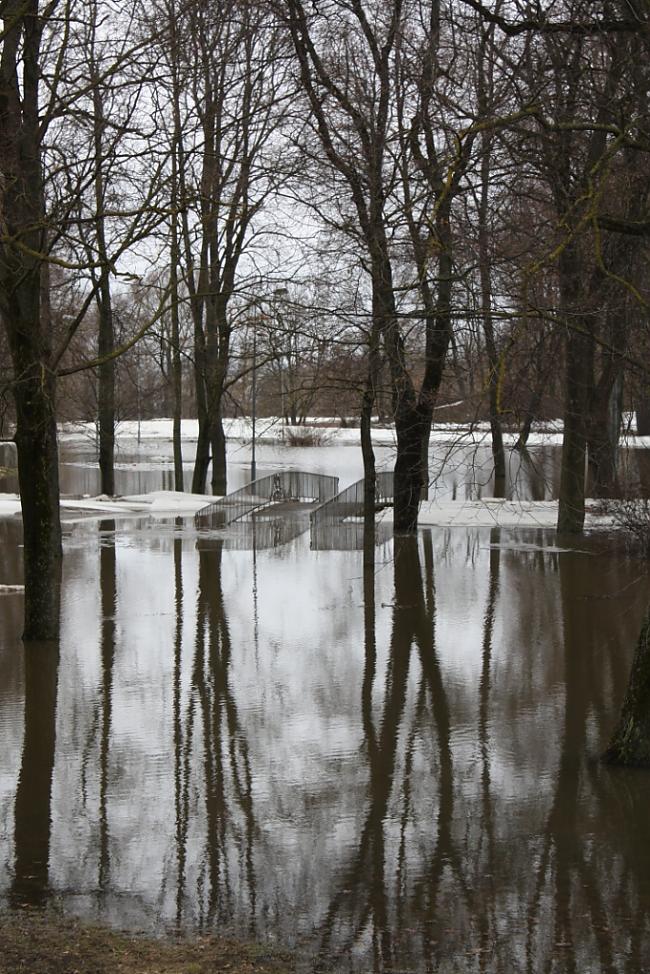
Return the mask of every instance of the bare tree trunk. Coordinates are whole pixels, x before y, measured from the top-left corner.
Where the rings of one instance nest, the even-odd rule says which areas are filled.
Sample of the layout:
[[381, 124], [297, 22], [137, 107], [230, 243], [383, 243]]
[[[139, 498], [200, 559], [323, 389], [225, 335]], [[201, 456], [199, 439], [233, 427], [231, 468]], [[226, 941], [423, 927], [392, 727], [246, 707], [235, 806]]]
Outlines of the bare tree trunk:
[[364, 503], [365, 533], [369, 534], [371, 521], [374, 530], [375, 508], [376, 476], [375, 459], [372, 443], [372, 417], [373, 409], [377, 400], [377, 388], [382, 366], [379, 323], [373, 320], [368, 351], [368, 370], [362, 399], [360, 421], [360, 433], [364, 475]]
[[481, 193], [478, 217], [479, 221], [478, 241], [479, 245], [479, 268], [482, 304], [483, 327], [489, 372], [488, 385], [490, 430], [495, 482], [494, 493], [497, 497], [504, 496], [506, 471], [505, 454], [501, 422], [499, 396], [501, 377], [501, 362], [496, 346], [492, 310], [491, 268], [487, 222], [489, 211], [490, 137], [484, 137], [483, 155], [481, 166]]
[[115, 361], [111, 356], [115, 347], [112, 309], [108, 267], [104, 265], [101, 271], [100, 287], [98, 293], [99, 317], [98, 358], [103, 359], [98, 368], [98, 416], [100, 487], [101, 493], [111, 496], [115, 494], [115, 474], [114, 465], [115, 443]]
[[25, 611], [24, 640], [58, 639], [62, 549], [59, 504], [58, 454], [55, 415], [55, 383], [50, 364], [51, 348], [49, 305], [47, 300], [48, 284], [45, 260], [45, 220], [41, 166], [41, 132], [38, 101], [40, 45], [42, 26], [37, 0], [28, 0], [19, 7], [2, 8], [4, 30], [0, 68], [0, 217], [3, 233], [0, 243], [0, 316], [7, 334], [13, 364], [18, 470], [24, 533]]
[[170, 254], [171, 326], [171, 368], [173, 403], [173, 435], [174, 485], [176, 491], [184, 491], [183, 465], [181, 431], [182, 409], [182, 364], [180, 343], [179, 290], [178, 268], [180, 264], [180, 251], [177, 218], [178, 198], [178, 135], [175, 115], [174, 137], [172, 149], [172, 208]]
[[[59, 502], [58, 451], [54, 408], [54, 382], [43, 363], [33, 362], [22, 370], [22, 381], [17, 384], [14, 394], [17, 420], [15, 440], [17, 445], [19, 486], [23, 521], [25, 600], [25, 626], [23, 636], [25, 641], [58, 639], [62, 553]], [[25, 358], [33, 359], [38, 350], [27, 350]], [[24, 357], [14, 352], [13, 358], [16, 365]]]
[[618, 725], [603, 757], [607, 763], [628, 766], [650, 767], [650, 610], [644, 620], [639, 637], [627, 691]]
[[[496, 347], [492, 310], [492, 266], [488, 223], [490, 211], [490, 185], [493, 133], [490, 129], [484, 129], [481, 138], [482, 152], [480, 170], [481, 181], [478, 214], [479, 271], [482, 307], [483, 328], [489, 371], [488, 386], [491, 442], [494, 470], [494, 496], [504, 497], [506, 469], [500, 411], [501, 360]], [[483, 35], [481, 46], [478, 79], [478, 97], [480, 113], [486, 117], [493, 101], [493, 87], [492, 64], [486, 58], [486, 49], [490, 37]]]
[[101, 86], [95, 62], [94, 24], [90, 45], [91, 68], [93, 75], [93, 127], [96, 255], [100, 266], [97, 288], [97, 301], [99, 325], [98, 342], [98, 423], [100, 486], [101, 493], [111, 496], [115, 493], [114, 453], [115, 449], [115, 361], [112, 355], [115, 348], [115, 343], [109, 260], [107, 250], [105, 220], [106, 195], [103, 169], [106, 163], [104, 144], [104, 131], [106, 124]]
[[227, 471], [226, 448], [226, 438], [223, 425], [222, 417], [219, 413], [214, 419], [211, 430], [211, 443], [212, 469], [211, 488], [214, 495], [221, 496], [227, 494]]
[[623, 372], [621, 368], [606, 393], [601, 393], [602, 401], [596, 403], [592, 413], [589, 441], [589, 467], [595, 496], [600, 497], [616, 496], [618, 489], [618, 462], [623, 403]]
[[562, 304], [567, 317], [565, 345], [566, 351], [566, 377], [563, 442], [557, 530], [562, 533], [573, 534], [582, 533], [585, 514], [585, 469], [588, 434], [588, 418], [591, 392], [593, 385], [593, 360], [594, 344], [591, 324], [583, 306], [580, 274], [585, 272], [578, 259], [574, 244], [568, 244], [559, 257], [560, 284]]

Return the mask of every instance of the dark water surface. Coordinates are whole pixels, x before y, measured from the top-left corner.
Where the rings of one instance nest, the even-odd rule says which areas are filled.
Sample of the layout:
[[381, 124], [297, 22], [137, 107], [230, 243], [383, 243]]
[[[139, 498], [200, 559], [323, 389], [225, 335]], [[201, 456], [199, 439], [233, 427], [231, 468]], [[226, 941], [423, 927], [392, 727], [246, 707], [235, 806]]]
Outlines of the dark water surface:
[[[417, 541], [387, 540], [373, 548], [374, 566], [357, 550], [311, 551], [307, 532], [278, 547], [251, 548], [251, 533], [197, 534], [191, 521], [139, 521], [67, 524], [60, 652], [21, 648], [22, 595], [0, 596], [0, 898], [17, 903], [61, 899], [72, 912], [150, 931], [222, 931], [294, 945], [301, 967], [344, 970], [642, 972], [650, 969], [650, 774], [612, 771], [598, 763], [620, 705], [649, 586], [642, 565], [599, 540], [587, 539], [577, 552], [557, 551], [553, 532], [463, 528], [422, 530]], [[0, 520], [0, 583], [14, 583], [20, 574], [20, 524]]]

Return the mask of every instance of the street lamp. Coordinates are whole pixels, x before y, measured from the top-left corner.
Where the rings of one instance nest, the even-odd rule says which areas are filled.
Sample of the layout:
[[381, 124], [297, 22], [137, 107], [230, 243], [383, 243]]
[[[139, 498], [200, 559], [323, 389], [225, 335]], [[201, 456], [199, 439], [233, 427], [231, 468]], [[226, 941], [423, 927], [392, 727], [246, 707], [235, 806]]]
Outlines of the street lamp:
[[[282, 357], [281, 355], [279, 360], [280, 370], [280, 377], [281, 415], [281, 436], [284, 443], [285, 437], [285, 397], [284, 370], [282, 364]], [[282, 287], [274, 290], [273, 294], [274, 310], [274, 314], [279, 324], [282, 325], [282, 319], [277, 306], [279, 302], [285, 299], [289, 293], [287, 287]]]
[[[257, 400], [257, 381], [256, 377], [257, 365], [257, 324], [264, 316], [262, 309], [263, 302], [268, 300], [268, 298], [258, 298], [257, 302], [259, 309], [259, 314], [251, 319], [253, 326], [253, 353], [252, 374], [251, 403], [252, 436], [251, 449], [251, 479], [253, 482], [256, 478], [256, 422]], [[287, 288], [279, 288], [273, 291], [272, 299], [274, 303], [278, 300], [287, 296], [288, 292]], [[281, 388], [283, 394], [282, 378], [281, 374]]]
[[256, 319], [253, 317], [253, 354], [252, 377], [252, 438], [251, 461], [251, 482], [256, 479], [256, 378], [257, 339]]

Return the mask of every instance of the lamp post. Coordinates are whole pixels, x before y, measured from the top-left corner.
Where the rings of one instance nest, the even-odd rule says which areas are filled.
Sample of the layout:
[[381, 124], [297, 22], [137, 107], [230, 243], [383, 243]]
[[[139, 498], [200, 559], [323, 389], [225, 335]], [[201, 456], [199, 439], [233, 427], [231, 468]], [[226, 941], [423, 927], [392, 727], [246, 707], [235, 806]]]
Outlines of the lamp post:
[[[282, 361], [282, 355], [279, 359], [280, 369], [280, 384], [281, 406], [281, 436], [283, 443], [285, 438], [285, 395], [284, 372]], [[285, 287], [281, 287], [274, 290], [273, 294], [274, 308], [274, 315], [281, 327], [282, 325], [282, 318], [278, 307], [279, 303], [287, 297], [290, 291]]]
[[255, 319], [253, 319], [253, 355], [252, 378], [252, 435], [251, 458], [251, 481], [256, 480], [256, 395], [257, 391], [256, 382], [256, 372], [257, 332]]
[[[269, 302], [268, 298], [256, 300], [259, 310], [259, 314], [252, 318], [253, 332], [253, 352], [252, 375], [251, 402], [252, 437], [251, 446], [251, 464], [250, 473], [252, 482], [256, 479], [256, 422], [257, 400], [257, 380], [256, 376], [257, 366], [257, 325], [259, 321], [265, 317], [263, 310], [263, 301]], [[273, 293], [273, 299], [274, 303], [283, 298], [288, 294], [287, 288], [278, 288]]]

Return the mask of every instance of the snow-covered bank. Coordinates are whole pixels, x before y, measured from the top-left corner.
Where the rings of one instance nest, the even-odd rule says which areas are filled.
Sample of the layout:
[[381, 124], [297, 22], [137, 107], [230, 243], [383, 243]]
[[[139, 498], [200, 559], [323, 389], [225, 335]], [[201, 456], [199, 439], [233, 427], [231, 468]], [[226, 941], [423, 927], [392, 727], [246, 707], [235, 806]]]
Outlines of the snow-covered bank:
[[[557, 519], [558, 504], [554, 501], [515, 501], [500, 499], [487, 498], [473, 501], [425, 501], [420, 505], [419, 526], [458, 527], [494, 527], [554, 529]], [[155, 491], [150, 493], [114, 498], [103, 496], [79, 499], [61, 499], [62, 518], [68, 523], [75, 520], [104, 519], [191, 517], [201, 508], [217, 500], [213, 495], [200, 495], [170, 491]], [[587, 502], [586, 529], [609, 527], [612, 519], [597, 512], [596, 502]], [[0, 494], [0, 517], [9, 517], [20, 513], [20, 502], [17, 494]], [[392, 520], [392, 512], [388, 508], [382, 515], [385, 520]]]
[[[149, 516], [154, 518], [191, 516], [204, 506], [214, 502], [217, 498], [211, 495], [201, 495], [171, 491], [155, 491], [151, 493], [114, 498], [103, 496], [75, 499], [61, 498], [61, 517], [68, 523], [77, 516], [85, 519], [95, 517], [110, 519]], [[0, 494], [0, 517], [9, 517], [20, 513], [20, 500], [18, 494]]]
[[[256, 442], [281, 443], [289, 436], [299, 437], [310, 435], [329, 445], [342, 445], [359, 446], [359, 429], [353, 426], [341, 427], [337, 418], [310, 418], [305, 427], [287, 427], [278, 418], [267, 417], [256, 420]], [[466, 424], [434, 423], [431, 435], [431, 443], [482, 445], [490, 446], [490, 429], [487, 423]], [[172, 442], [172, 420], [163, 418], [144, 421], [123, 421], [118, 424], [116, 434], [119, 448], [120, 441], [161, 442]], [[533, 427], [528, 443], [529, 447], [544, 445], [560, 445], [562, 441], [562, 421], [556, 420]], [[61, 441], [95, 443], [96, 433], [94, 422], [62, 423], [60, 430]], [[225, 436], [230, 440], [250, 441], [252, 434], [250, 418], [224, 419]], [[377, 426], [372, 429], [373, 443], [378, 446], [392, 446], [396, 443], [394, 427], [387, 425]], [[621, 438], [622, 445], [632, 448], [650, 448], [650, 437], [643, 437], [626, 431]], [[182, 421], [182, 440], [195, 443], [198, 437], [198, 420], [186, 419]], [[505, 431], [504, 440], [507, 447], [512, 448], [518, 440], [518, 433]]]
[[[513, 501], [496, 498], [487, 498], [473, 501], [426, 501], [421, 504], [419, 518], [419, 526], [533, 528], [555, 529], [559, 509], [557, 501]], [[610, 518], [598, 513], [594, 506], [594, 502], [587, 502], [586, 529], [609, 527], [612, 523]], [[392, 517], [391, 513], [387, 511], [387, 517]]]

